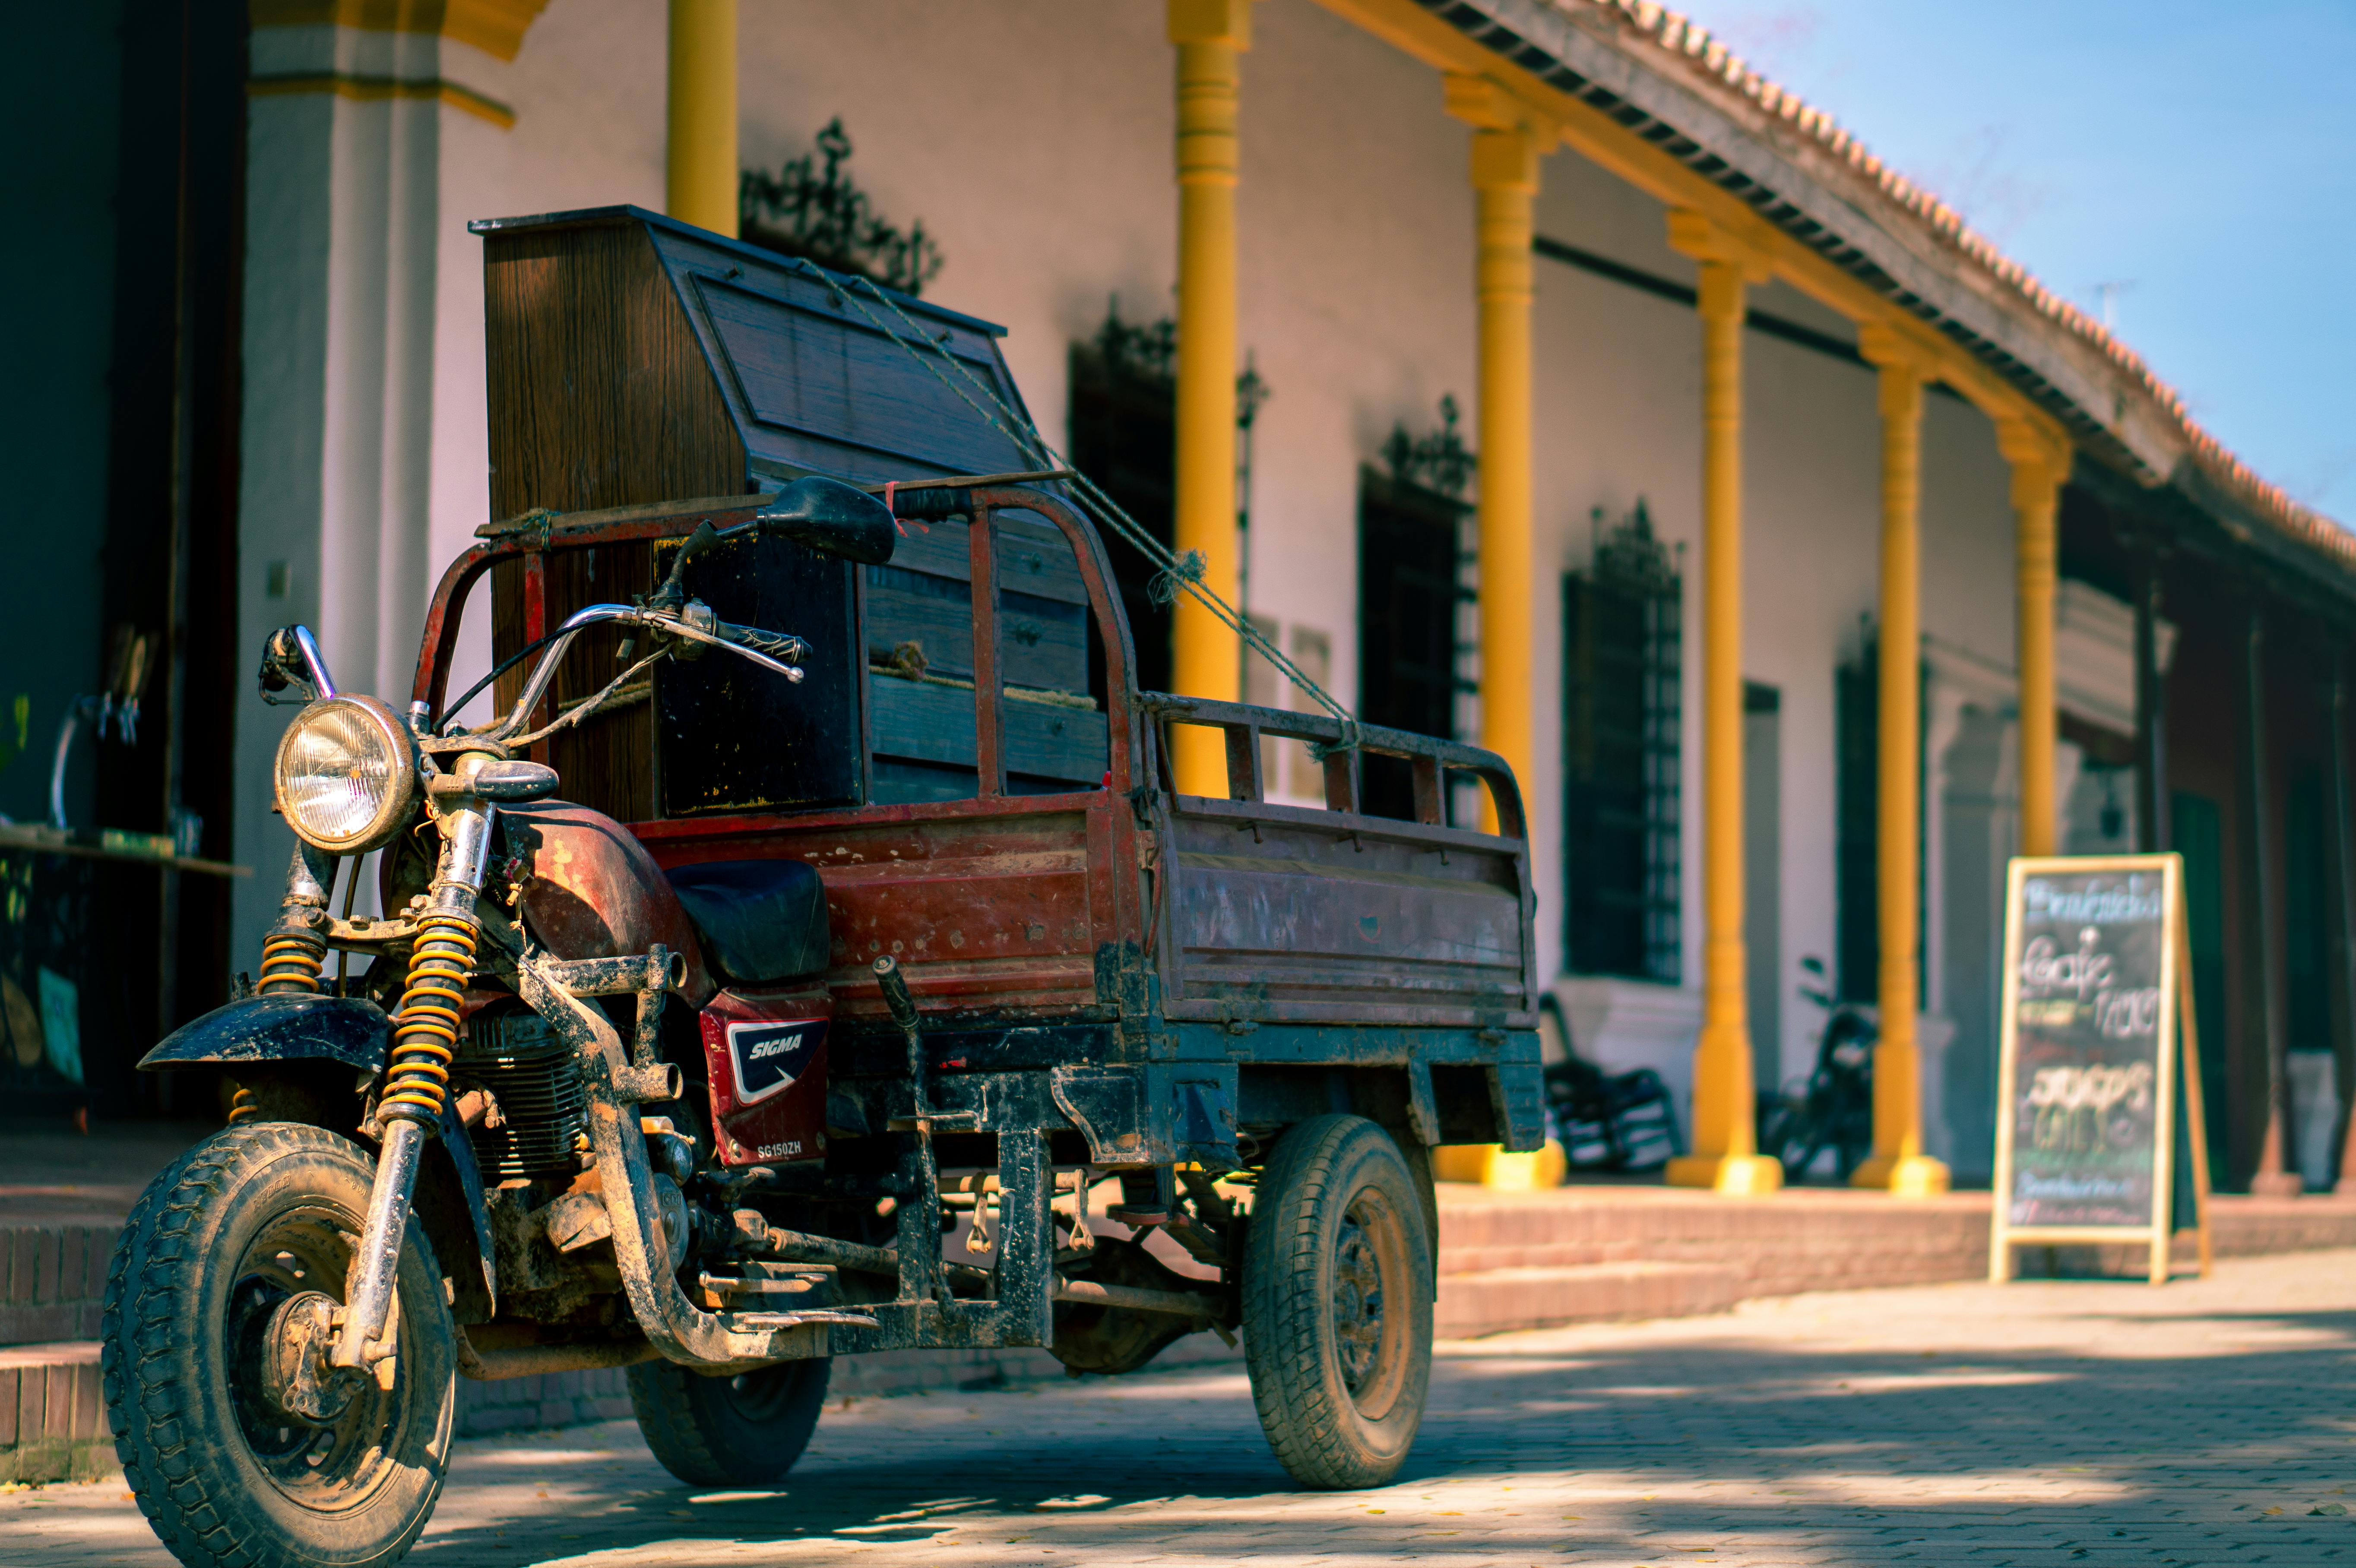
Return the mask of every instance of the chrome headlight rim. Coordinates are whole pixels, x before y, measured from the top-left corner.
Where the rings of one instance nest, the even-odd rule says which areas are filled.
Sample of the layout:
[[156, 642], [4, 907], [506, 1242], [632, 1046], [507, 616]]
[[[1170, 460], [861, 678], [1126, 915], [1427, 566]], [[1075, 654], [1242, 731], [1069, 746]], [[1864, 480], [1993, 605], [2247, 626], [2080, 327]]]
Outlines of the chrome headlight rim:
[[[307, 845], [337, 856], [361, 855], [380, 848], [397, 837], [414, 813], [422, 783], [412, 738], [402, 720], [383, 702], [365, 695], [344, 693], [305, 706], [283, 733], [273, 763], [273, 803], [290, 829]], [[376, 733], [393, 761], [391, 786], [378, 811], [358, 831], [338, 837], [324, 834], [308, 826], [287, 795], [291, 752], [305, 730], [331, 709], [358, 713]]]

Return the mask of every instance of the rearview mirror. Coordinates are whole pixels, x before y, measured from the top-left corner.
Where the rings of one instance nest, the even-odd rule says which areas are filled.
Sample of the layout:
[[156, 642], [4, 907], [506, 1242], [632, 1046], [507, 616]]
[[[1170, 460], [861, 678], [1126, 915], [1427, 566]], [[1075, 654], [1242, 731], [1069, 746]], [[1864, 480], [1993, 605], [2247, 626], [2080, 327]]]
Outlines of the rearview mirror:
[[788, 539], [818, 553], [868, 565], [882, 565], [892, 560], [898, 531], [891, 512], [879, 498], [842, 482], [812, 475], [787, 484], [754, 521], [764, 536]]

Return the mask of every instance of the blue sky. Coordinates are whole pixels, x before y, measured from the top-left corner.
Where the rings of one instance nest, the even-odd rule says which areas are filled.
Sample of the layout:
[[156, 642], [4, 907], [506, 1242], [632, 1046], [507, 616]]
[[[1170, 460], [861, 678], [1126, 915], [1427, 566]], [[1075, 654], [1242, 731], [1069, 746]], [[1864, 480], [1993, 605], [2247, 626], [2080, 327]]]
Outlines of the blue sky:
[[2101, 316], [2106, 283], [2117, 331], [2185, 400], [2196, 418], [2268, 480], [2353, 528], [2356, 524], [2356, 0], [1810, 0], [1784, 5], [1702, 4], [1690, 11], [1762, 72], [1834, 115], [1879, 155], [1935, 193], [2055, 291]]

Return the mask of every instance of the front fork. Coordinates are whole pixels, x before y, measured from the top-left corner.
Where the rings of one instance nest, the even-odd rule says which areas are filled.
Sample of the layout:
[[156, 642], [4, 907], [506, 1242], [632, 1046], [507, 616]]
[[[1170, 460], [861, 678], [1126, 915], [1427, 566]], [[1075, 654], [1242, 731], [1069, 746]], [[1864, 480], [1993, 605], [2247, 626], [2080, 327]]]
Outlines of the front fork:
[[[392, 1019], [392, 1037], [377, 1113], [384, 1129], [366, 1222], [339, 1337], [328, 1360], [338, 1368], [361, 1369], [391, 1353], [391, 1346], [369, 1349], [385, 1333], [422, 1147], [440, 1118], [447, 1094], [449, 1068], [463, 1025], [462, 997], [472, 969], [478, 932], [477, 903], [484, 879], [495, 807], [470, 795], [444, 795], [434, 807], [444, 842], [426, 907], [416, 918], [406, 987]], [[459, 761], [456, 772], [464, 779], [482, 759], [471, 754]]]

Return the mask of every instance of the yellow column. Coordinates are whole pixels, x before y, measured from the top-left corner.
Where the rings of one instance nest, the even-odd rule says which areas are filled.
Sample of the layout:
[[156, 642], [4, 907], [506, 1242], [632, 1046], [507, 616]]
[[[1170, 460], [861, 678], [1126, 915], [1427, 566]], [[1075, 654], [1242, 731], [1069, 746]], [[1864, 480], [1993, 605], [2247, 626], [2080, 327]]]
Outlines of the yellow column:
[[2054, 652], [2058, 492], [2069, 471], [2070, 453], [2066, 443], [2026, 419], [1998, 421], [1998, 447], [2012, 466], [2011, 497], [2016, 515], [2017, 629], [2020, 776], [2020, 852], [2026, 856], [2051, 856], [2058, 848], [2055, 755], [2057, 733]]
[[[1449, 112], [1474, 126], [1469, 169], [1476, 197], [1476, 293], [1478, 325], [1478, 411], [1481, 708], [1483, 745], [1505, 757], [1526, 786], [1533, 774], [1533, 453], [1531, 315], [1534, 297], [1534, 204], [1539, 187], [1539, 160], [1559, 139], [1559, 132], [1483, 77], [1451, 76], [1446, 82]], [[1483, 799], [1488, 829], [1496, 830], [1494, 806]]]
[[739, 193], [736, 0], [669, 0], [666, 209], [675, 219], [734, 239], [739, 233]]
[[[1232, 604], [1237, 600], [1236, 378], [1237, 326], [1235, 194], [1238, 175], [1239, 55], [1249, 47], [1249, 0], [1168, 0], [1168, 31], [1176, 48], [1177, 167], [1180, 197], [1177, 337], [1175, 548], [1202, 554], [1205, 585]], [[1183, 694], [1235, 701], [1241, 696], [1241, 651], [1238, 635], [1183, 592], [1174, 601], [1173, 685]], [[1198, 726], [1178, 726], [1173, 733], [1177, 789], [1183, 794], [1225, 797], [1227, 792], [1223, 733]]]
[[1860, 330], [1859, 349], [1879, 370], [1882, 467], [1877, 848], [1880, 1034], [1873, 1062], [1874, 1153], [1852, 1176], [1852, 1184], [1917, 1197], [1947, 1191], [1948, 1168], [1922, 1153], [1918, 1049], [1918, 850], [1920, 782], [1920, 454], [1923, 389], [1928, 365], [1890, 328], [1869, 325]]
[[1702, 695], [1704, 1016], [1694, 1062], [1693, 1154], [1669, 1162], [1667, 1180], [1731, 1193], [1762, 1193], [1782, 1186], [1780, 1161], [1756, 1153], [1752, 1048], [1747, 1023], [1742, 819], [1740, 574], [1741, 338], [1746, 311], [1746, 281], [1754, 265], [1732, 240], [1691, 211], [1675, 211], [1669, 219], [1672, 246], [1700, 260], [1698, 304], [1703, 337]]

